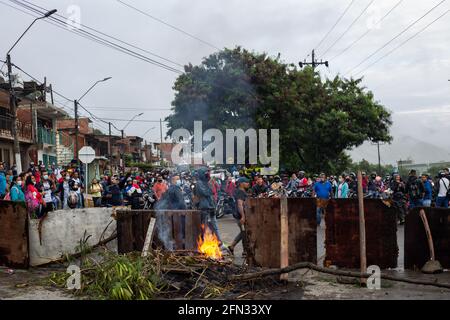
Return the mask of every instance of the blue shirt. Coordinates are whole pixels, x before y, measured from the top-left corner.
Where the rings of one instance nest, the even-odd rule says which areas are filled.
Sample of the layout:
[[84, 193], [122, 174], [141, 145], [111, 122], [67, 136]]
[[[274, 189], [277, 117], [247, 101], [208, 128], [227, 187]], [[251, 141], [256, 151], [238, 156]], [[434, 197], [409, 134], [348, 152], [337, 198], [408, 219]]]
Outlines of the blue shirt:
[[424, 181], [424, 186], [425, 192], [423, 200], [431, 200], [432, 198], [432, 185], [430, 181], [428, 179], [425, 183]]
[[332, 191], [332, 186], [330, 182], [328, 181], [327, 181], [323, 183], [321, 182], [316, 182], [314, 185], [314, 191], [317, 196], [317, 198], [322, 199], [328, 199], [330, 198], [330, 194]]
[[6, 187], [7, 183], [5, 175], [3, 172], [0, 172], [0, 195], [5, 195], [6, 191]]
[[24, 202], [25, 201], [25, 197], [23, 192], [20, 186], [14, 185], [11, 189], [10, 193], [11, 201], [20, 201]]

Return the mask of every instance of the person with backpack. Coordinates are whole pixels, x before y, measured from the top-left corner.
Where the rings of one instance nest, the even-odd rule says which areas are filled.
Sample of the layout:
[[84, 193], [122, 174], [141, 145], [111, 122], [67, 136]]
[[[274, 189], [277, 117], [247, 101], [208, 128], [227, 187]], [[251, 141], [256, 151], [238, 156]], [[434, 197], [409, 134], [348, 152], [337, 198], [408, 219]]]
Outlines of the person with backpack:
[[436, 201], [436, 207], [439, 208], [449, 208], [450, 192], [450, 180], [445, 176], [445, 172], [441, 171], [438, 176], [438, 179], [436, 185], [435, 184], [437, 194]]
[[424, 198], [425, 190], [422, 180], [421, 180], [417, 177], [417, 173], [416, 170], [411, 170], [409, 176], [408, 180], [406, 184], [406, 190], [409, 200], [409, 208], [410, 210], [416, 207], [418, 207], [423, 206], [422, 199]]

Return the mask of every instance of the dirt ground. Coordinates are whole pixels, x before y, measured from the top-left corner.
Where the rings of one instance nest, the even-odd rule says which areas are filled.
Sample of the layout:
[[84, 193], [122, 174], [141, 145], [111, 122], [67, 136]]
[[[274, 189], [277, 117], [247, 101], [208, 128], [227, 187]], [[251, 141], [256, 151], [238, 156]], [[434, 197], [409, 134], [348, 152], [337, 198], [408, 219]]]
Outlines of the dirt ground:
[[[335, 276], [323, 274], [308, 270], [299, 270], [289, 274], [289, 283], [285, 285], [272, 286], [266, 289], [260, 288], [247, 292], [232, 292], [227, 295], [226, 299], [238, 299], [309, 300], [334, 299], [343, 300], [353, 300], [357, 299], [372, 300], [391, 300], [406, 299], [425, 300], [429, 299], [436, 300], [450, 300], [450, 289], [444, 289], [428, 286], [416, 285], [382, 280], [381, 290], [370, 290], [354, 284], [343, 283]], [[26, 300], [30, 299], [37, 300], [68, 300], [76, 298], [68, 291], [54, 288], [45, 283], [46, 278], [60, 267], [56, 266], [44, 268], [35, 268], [28, 270], [14, 270], [11, 274], [8, 268], [0, 267], [0, 300], [5, 299]], [[399, 258], [399, 269], [383, 271], [400, 276], [425, 280], [436, 279], [440, 282], [450, 283], [450, 272], [448, 271], [442, 274], [430, 276], [415, 272], [406, 272], [402, 269], [403, 261]], [[231, 217], [224, 217], [219, 224], [224, 243], [231, 243], [238, 230], [236, 225]], [[323, 226], [318, 229], [318, 257], [323, 256]], [[235, 251], [235, 263], [242, 264], [242, 249], [239, 245]], [[403, 239], [402, 229], [399, 229], [399, 248]]]

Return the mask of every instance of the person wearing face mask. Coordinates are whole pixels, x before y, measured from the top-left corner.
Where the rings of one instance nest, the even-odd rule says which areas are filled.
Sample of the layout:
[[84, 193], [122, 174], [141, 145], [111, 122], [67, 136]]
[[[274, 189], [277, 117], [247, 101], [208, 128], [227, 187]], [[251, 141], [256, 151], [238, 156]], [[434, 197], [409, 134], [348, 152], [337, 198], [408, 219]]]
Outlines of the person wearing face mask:
[[25, 200], [25, 196], [23, 192], [22, 187], [23, 182], [21, 178], [22, 177], [14, 176], [10, 187], [10, 197], [11, 201], [20, 202], [24, 202]]
[[346, 176], [344, 175], [340, 175], [338, 185], [336, 191], [335, 198], [340, 199], [344, 199], [348, 198], [348, 193], [349, 189], [348, 184], [346, 181]]
[[271, 185], [271, 190], [274, 191], [280, 191], [282, 188], [283, 187], [283, 183], [281, 182], [281, 178], [278, 176], [276, 176], [274, 177], [274, 181]]
[[69, 209], [68, 202], [68, 197], [71, 189], [70, 184], [71, 177], [68, 173], [64, 175], [64, 179], [59, 183], [57, 193], [59, 194], [62, 204], [62, 209]]
[[131, 208], [136, 210], [140, 209], [140, 201], [142, 197], [142, 191], [139, 185], [138, 184], [137, 180], [133, 180], [131, 177], [127, 179], [127, 184], [125, 188], [125, 194], [127, 198], [129, 206], [131, 203]]
[[322, 217], [325, 213], [326, 208], [330, 199], [330, 196], [332, 192], [332, 186], [330, 182], [326, 180], [326, 176], [323, 172], [320, 175], [320, 180], [314, 184], [313, 193], [316, 198], [317, 207], [316, 211], [317, 225], [320, 226]]
[[41, 186], [43, 194], [43, 198], [45, 203], [45, 205], [43, 209], [45, 214], [46, 213], [54, 210], [54, 203], [52, 194], [55, 189], [55, 186], [53, 182], [49, 177], [48, 173], [44, 172], [43, 178], [41, 182]]
[[156, 199], [159, 201], [164, 193], [166, 192], [168, 188], [162, 177], [163, 176], [158, 176], [157, 179], [157, 181], [152, 188], [155, 194]]
[[157, 206], [158, 210], [164, 209], [165, 210], [186, 210], [186, 206], [183, 195], [182, 190], [182, 184], [179, 175], [174, 175], [171, 179], [171, 183], [167, 191], [163, 194], [162, 199]]
[[26, 186], [25, 199], [27, 206], [28, 212], [32, 218], [41, 218], [45, 212], [41, 209], [45, 204], [42, 195], [38, 190], [35, 185], [36, 185], [36, 180], [33, 175], [29, 175], [26, 180]]

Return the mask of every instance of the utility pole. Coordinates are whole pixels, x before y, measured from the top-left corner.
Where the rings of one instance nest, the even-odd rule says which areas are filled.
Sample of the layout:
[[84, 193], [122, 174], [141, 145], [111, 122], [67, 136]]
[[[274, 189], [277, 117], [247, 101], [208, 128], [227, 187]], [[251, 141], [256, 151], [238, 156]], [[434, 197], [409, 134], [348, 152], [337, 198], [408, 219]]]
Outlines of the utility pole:
[[[121, 140], [122, 138], [121, 145], [121, 150], [120, 159], [121, 161], [120, 166], [122, 166], [124, 170], [125, 169], [124, 156], [123, 156], [125, 151], [123, 145], [124, 147], [124, 140], [123, 142], [124, 136], [124, 131], [122, 128], [121, 133]], [[125, 173], [125, 170], [124, 171]]]
[[108, 152], [110, 160], [112, 159], [111, 137], [112, 137], [111, 130], [111, 122], [108, 122], [109, 128], [108, 145]]
[[78, 115], [78, 101], [76, 100], [74, 100], [74, 104], [75, 122], [75, 135], [74, 154], [74, 159], [77, 160], [78, 160], [78, 136], [79, 132]]
[[324, 65], [327, 67], [329, 67], [329, 62], [327, 61], [323, 62], [322, 59], [320, 62], [316, 60], [315, 55], [315, 50], [312, 50], [312, 58], [311, 62], [306, 62], [306, 58], [304, 61], [305, 62], [299, 62], [299, 66], [302, 68], [306, 65], [311, 65], [313, 69], [314, 70], [317, 66]]
[[381, 175], [381, 160], [380, 145], [384, 145], [385, 144], [381, 144], [379, 141], [375, 143], [372, 143], [372, 145], [376, 145], [377, 146], [378, 156], [378, 174]]
[[163, 155], [162, 148], [163, 138], [162, 123], [162, 119], [160, 119], [160, 161], [161, 165], [163, 161], [162, 159]]
[[11, 58], [10, 54], [7, 54], [7, 64], [10, 93], [10, 109], [12, 116], [11, 132], [14, 140], [13, 145], [14, 152], [15, 156], [15, 162], [18, 173], [22, 172], [22, 167], [20, 149], [20, 145], [19, 138], [17, 132], [17, 109], [15, 92], [12, 79], [12, 67]]

